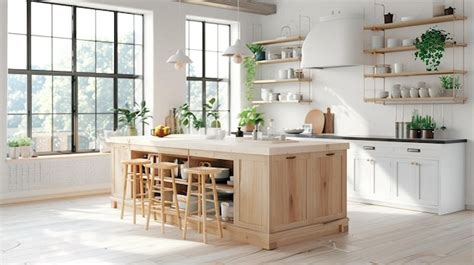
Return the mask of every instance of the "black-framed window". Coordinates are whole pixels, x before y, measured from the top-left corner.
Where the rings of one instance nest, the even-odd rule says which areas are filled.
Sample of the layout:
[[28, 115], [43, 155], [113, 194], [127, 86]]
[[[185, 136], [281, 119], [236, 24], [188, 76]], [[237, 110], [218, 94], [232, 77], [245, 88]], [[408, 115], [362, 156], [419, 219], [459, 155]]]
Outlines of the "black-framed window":
[[118, 107], [133, 106], [134, 102], [141, 102], [144, 98], [143, 75], [143, 15], [130, 13], [29, 0], [8, 0], [8, 67], [7, 114], [7, 137], [26, 136], [33, 138], [35, 150], [40, 154], [87, 152], [99, 150], [99, 141], [105, 130], [113, 130], [118, 128], [117, 114], [112, 110]]
[[230, 125], [230, 59], [221, 55], [230, 46], [231, 32], [231, 28], [229, 24], [218, 23], [188, 19], [186, 22], [186, 52], [193, 62], [187, 66], [187, 98], [191, 111], [201, 118], [209, 125], [210, 121], [206, 121], [206, 114], [202, 104], [212, 98], [216, 98], [219, 112], [222, 129], [229, 131]]

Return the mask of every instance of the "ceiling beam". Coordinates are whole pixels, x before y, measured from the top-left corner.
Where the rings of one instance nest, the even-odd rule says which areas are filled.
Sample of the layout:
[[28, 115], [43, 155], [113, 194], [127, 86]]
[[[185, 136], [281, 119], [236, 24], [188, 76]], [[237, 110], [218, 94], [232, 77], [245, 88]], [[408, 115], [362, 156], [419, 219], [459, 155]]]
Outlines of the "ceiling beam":
[[[240, 0], [240, 11], [250, 13], [258, 14], [263, 15], [267, 15], [276, 14], [277, 8], [275, 4], [259, 3], [255, 1], [249, 0]], [[183, 3], [187, 3], [192, 4], [207, 6], [220, 8], [232, 10], [237, 10], [237, 0], [182, 0]]]

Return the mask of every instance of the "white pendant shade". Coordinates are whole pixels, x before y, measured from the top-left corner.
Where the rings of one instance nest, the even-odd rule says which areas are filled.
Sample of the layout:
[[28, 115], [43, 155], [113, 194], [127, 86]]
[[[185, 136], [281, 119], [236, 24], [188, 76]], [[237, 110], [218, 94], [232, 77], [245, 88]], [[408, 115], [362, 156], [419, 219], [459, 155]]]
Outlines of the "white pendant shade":
[[243, 45], [240, 39], [237, 39], [234, 44], [226, 49], [222, 55], [223, 56], [233, 57], [231, 56], [247, 57], [253, 55], [249, 48], [245, 45]]
[[178, 49], [176, 53], [168, 58], [167, 63], [171, 63], [176, 64], [176, 63], [187, 64], [193, 63], [191, 59], [180, 49]]

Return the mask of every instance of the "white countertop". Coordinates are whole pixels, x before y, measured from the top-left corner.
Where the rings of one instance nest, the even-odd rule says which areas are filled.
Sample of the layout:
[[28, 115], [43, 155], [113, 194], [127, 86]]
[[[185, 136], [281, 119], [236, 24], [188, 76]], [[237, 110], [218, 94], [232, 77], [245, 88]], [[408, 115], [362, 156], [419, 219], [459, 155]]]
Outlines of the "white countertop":
[[349, 148], [349, 144], [338, 141], [301, 141], [297, 138], [287, 142], [281, 142], [255, 141], [247, 138], [239, 142], [235, 140], [235, 136], [231, 136], [227, 137], [223, 140], [215, 140], [207, 139], [203, 136], [197, 135], [170, 135], [163, 138], [148, 136], [130, 136], [112, 137], [106, 142], [114, 144], [127, 144], [141, 146], [149, 146], [190, 150], [195, 150], [221, 152], [244, 154], [263, 155], [278, 155], [310, 152], [329, 151], [344, 150]]

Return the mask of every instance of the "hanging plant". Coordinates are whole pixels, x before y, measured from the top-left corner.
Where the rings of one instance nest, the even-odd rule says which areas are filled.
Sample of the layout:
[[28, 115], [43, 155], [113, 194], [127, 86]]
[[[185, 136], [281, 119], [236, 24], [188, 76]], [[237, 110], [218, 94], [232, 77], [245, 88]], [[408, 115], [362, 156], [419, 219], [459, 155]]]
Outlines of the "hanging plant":
[[415, 40], [415, 46], [417, 50], [414, 54], [415, 60], [420, 59], [426, 66], [426, 71], [437, 71], [442, 59], [444, 55], [445, 47], [446, 42], [452, 39], [449, 33], [444, 30], [441, 30], [436, 27], [432, 27]]
[[245, 96], [248, 102], [251, 102], [253, 97], [253, 91], [254, 85], [253, 83], [255, 79], [256, 75], [256, 61], [254, 56], [250, 56], [252, 57], [245, 57], [244, 62], [244, 66], [246, 70], [246, 78], [244, 83], [245, 87]]

